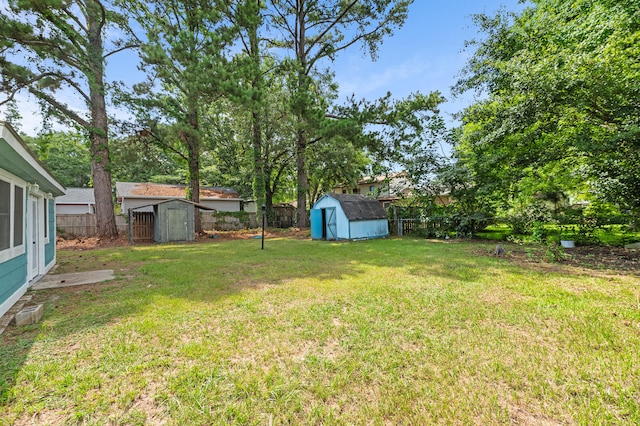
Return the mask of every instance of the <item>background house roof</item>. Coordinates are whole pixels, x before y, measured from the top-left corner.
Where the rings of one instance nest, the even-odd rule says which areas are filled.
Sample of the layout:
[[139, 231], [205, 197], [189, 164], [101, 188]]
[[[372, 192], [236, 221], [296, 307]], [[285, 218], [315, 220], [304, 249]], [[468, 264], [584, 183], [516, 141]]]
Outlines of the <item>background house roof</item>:
[[[116, 196], [119, 198], [175, 198], [184, 199], [186, 196], [187, 185], [177, 185], [149, 183], [123, 182], [116, 182]], [[200, 187], [200, 201], [208, 199], [227, 199], [234, 200], [241, 199], [239, 195], [233, 188], [217, 187]]]
[[395, 172], [387, 174], [375, 176], [376, 177], [366, 176], [362, 178], [362, 179], [358, 181], [358, 184], [378, 183], [383, 182], [386, 180], [390, 181], [396, 179], [403, 178], [407, 178], [408, 174], [404, 171], [399, 172]]
[[84, 205], [91, 204], [95, 204], [94, 188], [66, 188], [66, 194], [56, 199], [56, 204], [80, 204]]
[[368, 198], [358, 194], [328, 194], [326, 195], [339, 201], [345, 214], [350, 221], [368, 220], [387, 219], [387, 214], [381, 203], [374, 199]]

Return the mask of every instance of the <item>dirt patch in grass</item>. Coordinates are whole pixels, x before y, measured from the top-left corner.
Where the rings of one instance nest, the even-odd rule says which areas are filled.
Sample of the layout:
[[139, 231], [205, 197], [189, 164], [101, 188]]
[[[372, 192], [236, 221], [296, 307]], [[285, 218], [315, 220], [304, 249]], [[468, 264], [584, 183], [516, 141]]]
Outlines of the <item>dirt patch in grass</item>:
[[640, 250], [626, 249], [618, 247], [584, 246], [565, 250], [566, 259], [562, 262], [575, 266], [590, 267], [595, 267], [599, 269], [606, 269], [630, 272], [640, 274]]
[[[578, 268], [594, 270], [620, 272], [635, 275], [640, 275], [640, 250], [628, 249], [609, 246], [583, 246], [567, 249], [558, 249], [555, 256], [548, 247], [541, 245], [505, 245], [507, 252], [506, 257], [512, 259], [517, 262], [530, 264], [535, 263], [559, 267], [568, 266]], [[492, 250], [491, 255], [494, 255]]]
[[119, 236], [118, 238], [110, 239], [103, 239], [96, 237], [87, 237], [65, 238], [59, 235], [56, 241], [56, 246], [58, 250], [85, 250], [99, 248], [106, 248], [128, 246], [129, 242], [126, 236]]
[[[121, 235], [116, 238], [110, 239], [103, 239], [96, 237], [88, 237], [66, 238], [59, 236], [56, 243], [58, 250], [87, 250], [129, 246], [131, 245], [126, 235]], [[250, 230], [230, 231], [210, 231], [196, 237], [196, 240], [190, 243], [201, 243], [251, 239], [261, 237], [262, 233], [261, 229], [248, 229]], [[265, 239], [282, 238], [304, 239], [309, 238], [309, 229], [290, 228], [288, 229], [269, 229], [265, 230]], [[143, 243], [137, 242], [135, 246], [155, 244], [153, 243]]]

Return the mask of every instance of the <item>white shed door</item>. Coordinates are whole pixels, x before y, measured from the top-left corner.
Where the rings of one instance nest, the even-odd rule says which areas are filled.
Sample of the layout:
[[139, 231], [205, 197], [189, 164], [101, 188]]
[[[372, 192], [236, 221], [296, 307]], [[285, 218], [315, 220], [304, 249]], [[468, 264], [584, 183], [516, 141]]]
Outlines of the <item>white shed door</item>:
[[327, 240], [337, 240], [337, 227], [336, 208], [326, 208], [327, 234]]

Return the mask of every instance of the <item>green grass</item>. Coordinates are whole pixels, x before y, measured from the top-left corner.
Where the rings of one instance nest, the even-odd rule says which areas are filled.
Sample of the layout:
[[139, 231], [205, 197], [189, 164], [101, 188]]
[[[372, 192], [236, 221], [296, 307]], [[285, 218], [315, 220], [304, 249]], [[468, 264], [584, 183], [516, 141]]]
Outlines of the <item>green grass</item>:
[[120, 277], [115, 282], [82, 288], [39, 292], [36, 297], [45, 303], [45, 318], [37, 325], [10, 330], [0, 337], [0, 424], [431, 424], [538, 424], [543, 423], [640, 424], [640, 281], [637, 277], [512, 263], [509, 259], [487, 256], [494, 246], [463, 242], [447, 243], [397, 239], [342, 243], [267, 239], [265, 252], [256, 240], [59, 252], [60, 271], [114, 268]]
[[[594, 235], [596, 242], [600, 244], [612, 246], [623, 246], [631, 243], [640, 242], [640, 232], [629, 232], [624, 225], [606, 225], [595, 230]], [[476, 237], [491, 240], [504, 241], [512, 234], [511, 227], [505, 224], [495, 224], [489, 226], [482, 231], [478, 233]], [[562, 232], [560, 226], [553, 224], [546, 224], [544, 227], [544, 237], [558, 242], [561, 238]], [[572, 232], [566, 235], [566, 239], [579, 239], [579, 234], [577, 226], [574, 226]], [[525, 241], [530, 241], [532, 236], [518, 236]]]

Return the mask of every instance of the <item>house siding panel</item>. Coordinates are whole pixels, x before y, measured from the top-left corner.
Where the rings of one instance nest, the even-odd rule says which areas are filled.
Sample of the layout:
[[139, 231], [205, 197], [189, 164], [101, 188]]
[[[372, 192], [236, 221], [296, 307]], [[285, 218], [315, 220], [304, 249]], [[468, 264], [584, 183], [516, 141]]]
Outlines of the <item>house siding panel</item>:
[[9, 300], [18, 292], [22, 290], [26, 290], [27, 264], [27, 256], [25, 254], [19, 256], [0, 264], [0, 277], [2, 277], [2, 281], [0, 284], [0, 316], [4, 313], [2, 309], [5, 303]]
[[57, 214], [89, 214], [94, 213], [90, 205], [84, 204], [85, 205], [80, 204], [76, 205], [64, 204], [57, 204]]
[[241, 204], [240, 200], [205, 200], [200, 200], [200, 204], [205, 205], [203, 206], [209, 207], [221, 212], [236, 212], [240, 211]]

